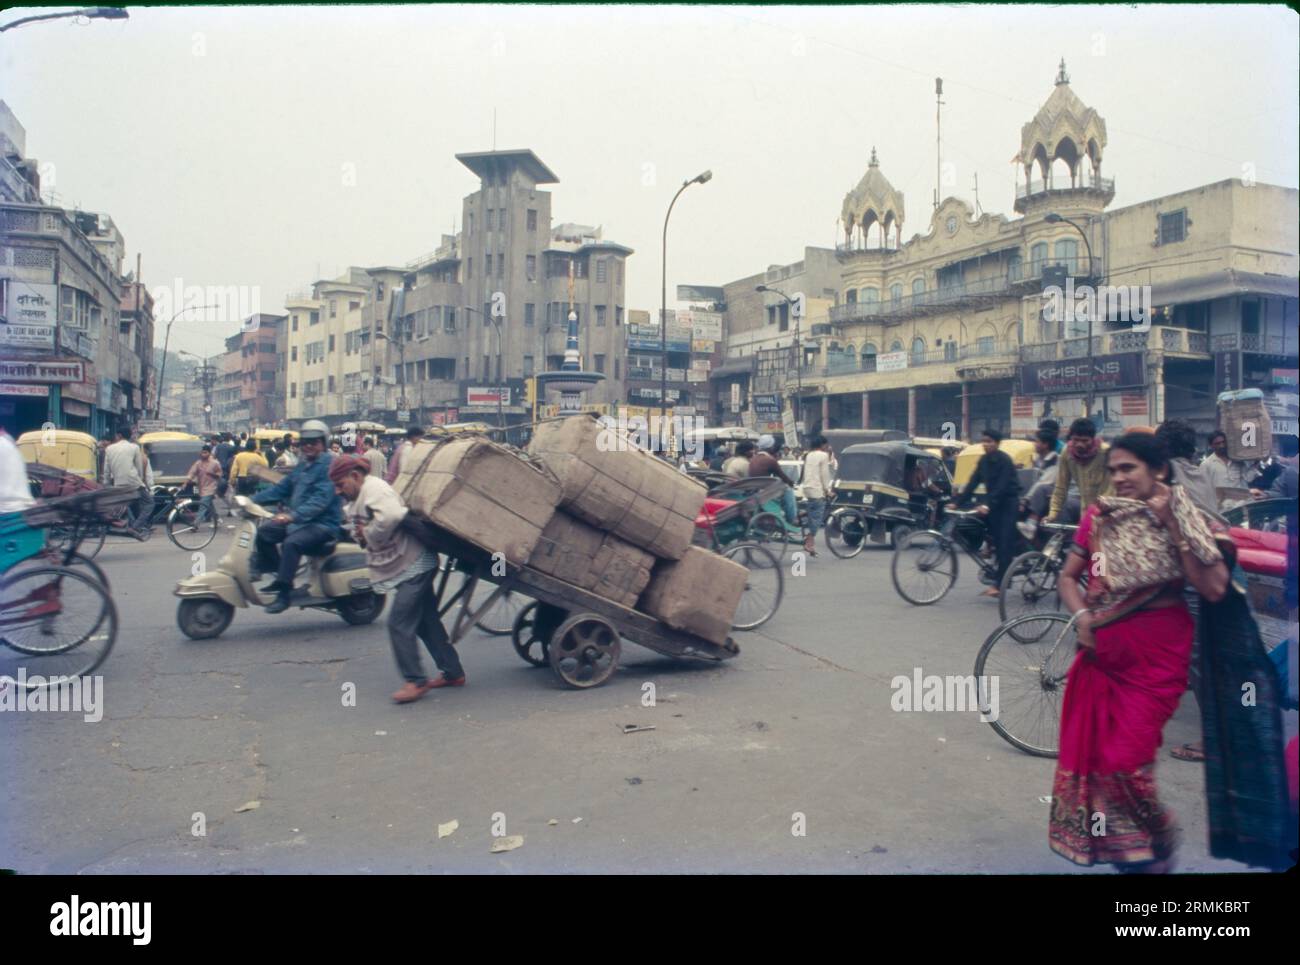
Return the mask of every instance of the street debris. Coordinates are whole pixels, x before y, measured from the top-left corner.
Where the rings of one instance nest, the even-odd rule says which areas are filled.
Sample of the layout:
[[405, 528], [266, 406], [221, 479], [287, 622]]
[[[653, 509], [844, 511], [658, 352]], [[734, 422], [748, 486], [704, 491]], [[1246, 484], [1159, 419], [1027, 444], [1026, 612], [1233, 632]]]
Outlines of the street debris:
[[449, 836], [458, 829], [459, 823], [457, 819], [453, 819], [445, 823], [440, 823], [437, 828], [438, 838], [441, 839]]
[[235, 813], [242, 813], [258, 809], [261, 802], [258, 800], [254, 800], [245, 803], [235, 809]]
[[558, 820], [553, 818], [547, 821], [548, 826], [554, 826], [558, 825]]
[[650, 725], [624, 724], [622, 731], [624, 734], [628, 734], [646, 731], [652, 731], [656, 729], [654, 725]]
[[520, 847], [524, 842], [524, 835], [512, 835], [494, 839], [490, 852], [495, 853], [505, 852], [514, 850]]
[[626, 783], [630, 785], [639, 785], [643, 783], [641, 778], [637, 777], [632, 777], [628, 778], [625, 778]]

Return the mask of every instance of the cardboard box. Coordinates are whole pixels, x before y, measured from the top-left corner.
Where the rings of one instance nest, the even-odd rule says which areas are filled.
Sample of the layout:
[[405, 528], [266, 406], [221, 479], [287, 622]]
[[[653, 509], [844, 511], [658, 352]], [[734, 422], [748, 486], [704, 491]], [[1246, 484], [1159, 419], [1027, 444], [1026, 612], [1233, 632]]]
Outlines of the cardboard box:
[[676, 629], [691, 633], [719, 645], [725, 643], [746, 585], [749, 573], [745, 567], [708, 550], [689, 546], [679, 561], [658, 561], [638, 609]]
[[656, 557], [610, 534], [600, 531], [558, 510], [547, 525], [528, 562], [530, 567], [632, 609], [649, 582]]
[[706, 488], [589, 416], [576, 416], [538, 426], [528, 450], [556, 476], [562, 488], [561, 507], [584, 522], [608, 532], [663, 559], [678, 560], [691, 544], [695, 518], [705, 500]]
[[406, 459], [407, 469], [398, 476], [394, 487], [411, 508], [430, 521], [489, 553], [501, 552], [513, 566], [526, 563], [551, 518], [560, 497], [560, 488], [548, 475], [513, 452], [482, 437], [468, 437], [440, 443], [421, 442]]

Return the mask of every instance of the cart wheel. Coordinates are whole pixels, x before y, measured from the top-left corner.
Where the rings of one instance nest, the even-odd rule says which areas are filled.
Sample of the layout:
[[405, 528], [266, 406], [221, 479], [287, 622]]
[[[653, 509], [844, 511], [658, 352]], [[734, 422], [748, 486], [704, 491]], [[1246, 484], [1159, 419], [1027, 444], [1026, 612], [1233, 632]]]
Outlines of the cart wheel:
[[555, 632], [545, 650], [553, 671], [568, 686], [581, 689], [599, 685], [609, 678], [616, 669], [621, 649], [620, 638], [613, 625], [603, 618], [591, 613], [580, 613], [566, 620]]
[[538, 603], [534, 601], [525, 606], [516, 616], [511, 634], [515, 652], [524, 660], [536, 668], [548, 665], [547, 642], [538, 633], [537, 625]]
[[736, 543], [722, 554], [728, 559], [745, 567], [748, 571], [745, 587], [735, 614], [732, 630], [753, 630], [767, 622], [778, 611], [783, 595], [784, 578], [781, 561], [764, 545], [753, 543]]
[[779, 559], [784, 556], [787, 540], [787, 532], [785, 519], [770, 512], [760, 512], [753, 517], [744, 538], [746, 542], [758, 542], [768, 547]]

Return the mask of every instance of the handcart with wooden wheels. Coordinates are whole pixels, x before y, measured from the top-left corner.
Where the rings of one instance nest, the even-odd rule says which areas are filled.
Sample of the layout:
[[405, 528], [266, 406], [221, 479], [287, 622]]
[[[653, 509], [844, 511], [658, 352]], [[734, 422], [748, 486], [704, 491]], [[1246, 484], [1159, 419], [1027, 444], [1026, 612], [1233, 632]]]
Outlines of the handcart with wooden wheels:
[[[648, 615], [596, 595], [527, 566], [511, 565], [425, 521], [422, 525], [424, 541], [455, 560], [455, 567], [439, 569], [433, 585], [440, 618], [455, 613], [447, 630], [452, 644], [457, 644], [507, 593], [533, 599], [517, 614], [511, 636], [517, 655], [534, 666], [548, 666], [566, 686], [582, 689], [601, 685], [614, 673], [620, 658], [624, 639], [665, 655], [695, 661], [720, 662], [739, 654], [739, 647], [730, 637], [721, 645], [673, 628]], [[448, 592], [452, 568], [461, 572], [465, 578], [454, 592]], [[479, 581], [494, 585], [492, 592], [476, 600]]]

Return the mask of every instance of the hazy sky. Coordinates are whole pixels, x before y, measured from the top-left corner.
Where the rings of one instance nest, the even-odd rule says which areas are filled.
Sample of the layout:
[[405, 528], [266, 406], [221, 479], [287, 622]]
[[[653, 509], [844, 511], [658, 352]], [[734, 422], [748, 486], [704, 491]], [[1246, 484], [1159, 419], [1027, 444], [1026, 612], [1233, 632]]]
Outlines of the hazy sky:
[[[129, 21], [54, 22], [20, 27], [0, 38], [0, 93], [27, 129], [28, 155], [51, 163], [58, 204], [110, 213], [126, 237], [129, 266], [141, 251], [147, 285], [259, 286], [262, 311], [280, 311], [285, 294], [351, 265], [402, 264], [435, 248], [478, 183], [453, 154], [491, 149], [497, 148], [532, 148], [561, 179], [552, 189], [554, 220], [604, 225], [606, 237], [631, 246], [628, 308], [658, 307], [662, 218], [676, 186], [708, 167], [715, 178], [679, 200], [670, 229], [669, 284], [722, 283], [801, 256], [803, 244], [833, 245], [842, 199], [862, 175], [875, 144], [885, 173], [906, 196], [904, 239], [927, 230], [935, 176], [934, 77], [945, 78], [944, 159], [955, 164], [956, 194], [970, 200], [976, 172], [983, 210], [1011, 215], [1020, 129], [1051, 93], [1059, 57], [1065, 56], [1075, 92], [1106, 119], [1109, 139], [1102, 172], [1116, 179], [1114, 207], [1235, 176], [1250, 162], [1260, 181], [1298, 186], [1297, 16], [1284, 7], [618, 7], [321, 7], [132, 9]], [[173, 346], [213, 354], [236, 325], [177, 321]]]

